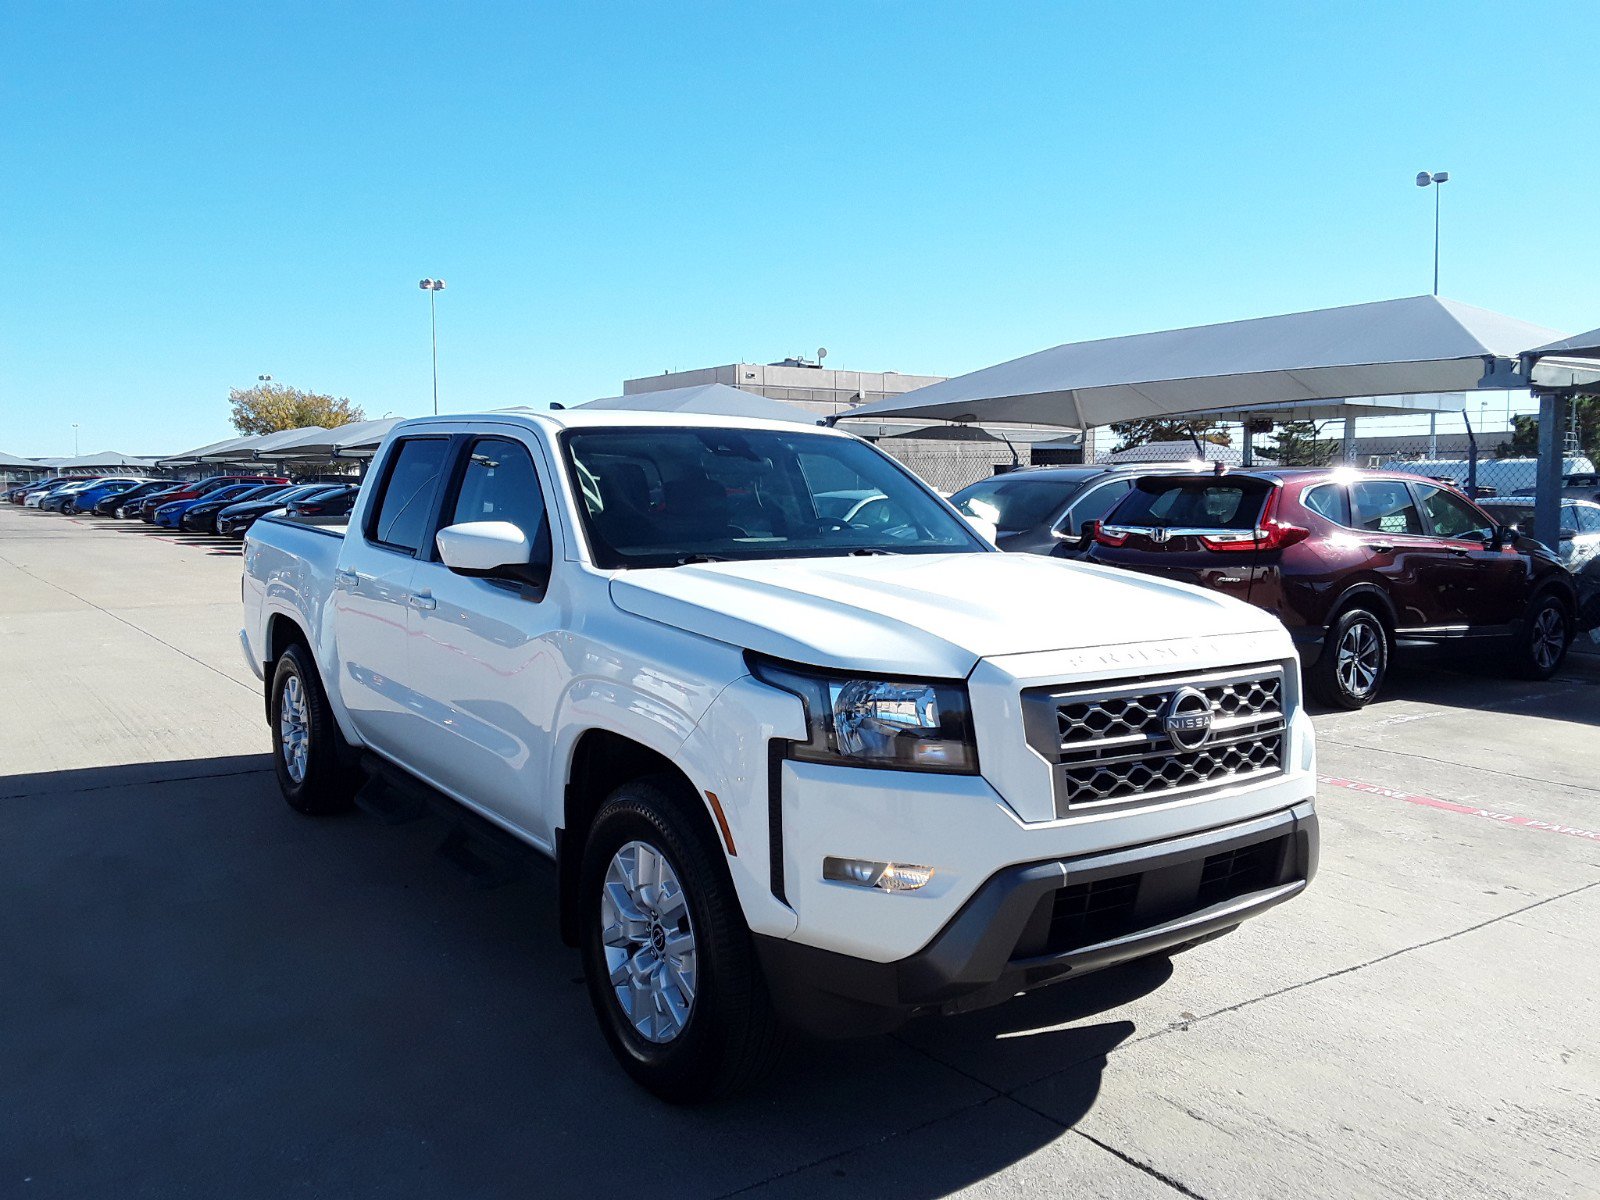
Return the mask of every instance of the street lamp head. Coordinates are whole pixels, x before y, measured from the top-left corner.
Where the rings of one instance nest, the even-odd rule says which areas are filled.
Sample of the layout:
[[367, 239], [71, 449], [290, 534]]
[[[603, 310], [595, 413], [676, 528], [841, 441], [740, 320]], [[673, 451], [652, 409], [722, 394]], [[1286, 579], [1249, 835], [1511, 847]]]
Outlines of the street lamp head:
[[1448, 181], [1450, 177], [1448, 171], [1440, 171], [1433, 174], [1432, 179], [1435, 184], [1441, 184]]
[[1426, 171], [1421, 171], [1416, 177], [1416, 185], [1419, 187], [1426, 187], [1433, 181], [1430, 173]]
[[258, 382], [269, 382], [273, 380], [273, 376], [269, 374], [262, 374], [258, 375]]
[[439, 279], [431, 279], [425, 278], [419, 282], [419, 288], [423, 290], [435, 291], [444, 290], [446, 286], [445, 280]]

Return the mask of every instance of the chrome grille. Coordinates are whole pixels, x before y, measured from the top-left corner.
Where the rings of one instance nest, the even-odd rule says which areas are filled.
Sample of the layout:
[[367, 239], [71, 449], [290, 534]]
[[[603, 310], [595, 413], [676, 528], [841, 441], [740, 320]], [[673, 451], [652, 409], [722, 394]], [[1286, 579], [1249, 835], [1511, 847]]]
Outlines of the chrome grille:
[[[1276, 664], [1225, 672], [1135, 679], [1117, 685], [1064, 689], [1032, 689], [1023, 696], [1030, 744], [1056, 765], [1053, 775], [1057, 815], [1086, 808], [1127, 805], [1210, 789], [1282, 772], [1285, 730], [1283, 674]], [[1202, 693], [1209, 705], [1212, 726], [1205, 742], [1194, 749], [1175, 744], [1163, 727], [1174, 694], [1187, 687]]]

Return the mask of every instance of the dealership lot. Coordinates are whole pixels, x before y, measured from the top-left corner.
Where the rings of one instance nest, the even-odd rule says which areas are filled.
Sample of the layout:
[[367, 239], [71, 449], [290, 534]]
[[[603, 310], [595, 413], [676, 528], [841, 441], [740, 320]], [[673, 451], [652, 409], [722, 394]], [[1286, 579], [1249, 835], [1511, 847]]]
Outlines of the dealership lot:
[[576, 954], [558, 944], [549, 883], [540, 869], [483, 889], [436, 853], [444, 827], [430, 819], [390, 827], [366, 815], [312, 823], [281, 804], [269, 764], [259, 685], [239, 654], [237, 544], [0, 507], [0, 669], [10, 710], [0, 729], [0, 794], [11, 831], [0, 852], [0, 1196], [601, 1195], [641, 1186], [658, 1196], [784, 1195], [1513, 1196], [1600, 1194], [1600, 954], [1600, 659], [1574, 657], [1554, 681], [1532, 684], [1438, 668], [1399, 668], [1387, 699], [1361, 712], [1320, 715], [1322, 870], [1307, 897], [1167, 964], [1119, 970], [962, 1019], [919, 1023], [893, 1039], [806, 1047], [755, 1095], [704, 1110], [666, 1109], [615, 1071], [588, 1010]]

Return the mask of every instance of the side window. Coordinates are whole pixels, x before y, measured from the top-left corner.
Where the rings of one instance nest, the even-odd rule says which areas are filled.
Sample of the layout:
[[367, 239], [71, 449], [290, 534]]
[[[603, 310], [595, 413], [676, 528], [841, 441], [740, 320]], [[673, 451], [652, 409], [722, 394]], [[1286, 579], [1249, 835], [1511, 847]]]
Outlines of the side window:
[[522, 530], [531, 544], [538, 544], [546, 517], [544, 498], [530, 453], [520, 442], [503, 438], [483, 438], [473, 443], [454, 502], [447, 510], [445, 525], [489, 521], [509, 522]]
[[393, 548], [416, 553], [424, 543], [440, 476], [449, 446], [448, 440], [440, 438], [402, 440], [391, 455], [376, 513], [370, 528], [370, 539]]
[[1321, 484], [1308, 489], [1301, 498], [1303, 506], [1338, 525], [1346, 527], [1351, 526], [1350, 500], [1344, 486], [1339, 484]]
[[1472, 506], [1446, 490], [1429, 485], [1419, 485], [1418, 490], [1422, 499], [1422, 507], [1426, 512], [1435, 536], [1447, 538], [1465, 538], [1490, 535], [1493, 531], [1492, 523], [1486, 521]]
[[1104, 519], [1116, 505], [1133, 488], [1132, 478], [1117, 480], [1089, 492], [1075, 502], [1070, 508], [1062, 527], [1065, 532], [1076, 533], [1088, 521]]
[[1353, 484], [1351, 490], [1357, 528], [1367, 531], [1391, 534], [1423, 534], [1422, 520], [1404, 482], [1389, 480], [1365, 480]]
[[1600, 533], [1600, 507], [1593, 507], [1586, 505], [1576, 505], [1577, 527], [1580, 533], [1591, 534]]

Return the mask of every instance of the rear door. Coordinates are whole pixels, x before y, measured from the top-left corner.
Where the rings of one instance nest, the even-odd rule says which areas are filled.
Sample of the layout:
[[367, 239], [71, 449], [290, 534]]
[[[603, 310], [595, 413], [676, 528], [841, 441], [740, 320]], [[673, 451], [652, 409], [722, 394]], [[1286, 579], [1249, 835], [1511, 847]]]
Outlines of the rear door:
[[1093, 554], [1095, 560], [1219, 591], [1247, 601], [1262, 558], [1253, 538], [1273, 485], [1257, 476], [1206, 475], [1154, 475], [1139, 479], [1103, 523]]
[[423, 719], [420, 714], [423, 700], [410, 663], [407, 616], [414, 603], [412, 581], [418, 558], [431, 538], [441, 478], [451, 444], [446, 436], [420, 436], [396, 440], [380, 466], [374, 501], [358, 526], [349, 528], [335, 573], [330, 601], [341, 697], [362, 740], [405, 765]]

